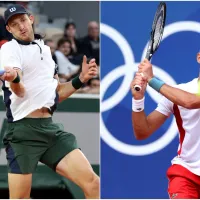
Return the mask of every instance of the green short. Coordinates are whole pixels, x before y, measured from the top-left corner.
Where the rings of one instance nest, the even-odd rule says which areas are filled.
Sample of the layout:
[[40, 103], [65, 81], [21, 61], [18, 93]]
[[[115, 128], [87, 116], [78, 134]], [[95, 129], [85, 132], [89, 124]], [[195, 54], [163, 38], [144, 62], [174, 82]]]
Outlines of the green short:
[[72, 134], [64, 131], [63, 124], [53, 123], [52, 118], [25, 118], [14, 123], [8, 123], [8, 127], [7, 132], [3, 140], [6, 150], [8, 165], [8, 169], [9, 173], [26, 174], [33, 173], [39, 161], [45, 164], [54, 170], [55, 170], [57, 165], [62, 158], [73, 150], [78, 148], [75, 136]]

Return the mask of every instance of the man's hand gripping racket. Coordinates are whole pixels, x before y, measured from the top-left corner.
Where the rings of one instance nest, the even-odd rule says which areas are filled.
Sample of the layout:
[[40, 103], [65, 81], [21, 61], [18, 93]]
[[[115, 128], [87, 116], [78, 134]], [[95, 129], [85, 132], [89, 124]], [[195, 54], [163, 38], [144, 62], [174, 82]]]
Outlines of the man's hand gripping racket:
[[[162, 38], [163, 33], [165, 24], [166, 14], [166, 4], [163, 2], [161, 2], [158, 7], [155, 15], [152, 27], [151, 35], [147, 50], [146, 57], [146, 59], [150, 61], [153, 55], [158, 48], [161, 40]], [[139, 85], [135, 85], [134, 88], [136, 91], [140, 91], [141, 90], [141, 86]], [[139, 74], [144, 77], [144, 74], [142, 73]]]
[[0, 69], [0, 76], [4, 75], [5, 71], [6, 70]]
[[5, 69], [0, 69], [0, 79], [6, 81], [11, 82], [17, 77], [17, 73], [16, 69], [14, 69], [11, 67], [5, 67]]

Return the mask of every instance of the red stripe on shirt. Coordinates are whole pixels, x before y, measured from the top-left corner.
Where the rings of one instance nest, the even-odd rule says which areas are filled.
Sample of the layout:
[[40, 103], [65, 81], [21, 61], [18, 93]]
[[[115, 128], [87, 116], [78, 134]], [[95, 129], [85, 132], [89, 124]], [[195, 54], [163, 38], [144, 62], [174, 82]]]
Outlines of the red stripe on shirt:
[[174, 104], [173, 109], [176, 120], [176, 121], [180, 135], [180, 147], [178, 153], [179, 156], [181, 154], [182, 146], [185, 136], [185, 131], [183, 127], [183, 123], [180, 113], [178, 106]]

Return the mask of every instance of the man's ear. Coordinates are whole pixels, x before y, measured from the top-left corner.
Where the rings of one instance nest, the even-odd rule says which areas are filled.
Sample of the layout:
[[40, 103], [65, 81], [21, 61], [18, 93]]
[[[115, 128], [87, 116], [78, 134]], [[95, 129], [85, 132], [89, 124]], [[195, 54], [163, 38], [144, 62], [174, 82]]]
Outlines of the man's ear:
[[7, 25], [6, 24], [6, 28], [8, 32], [12, 34], [12, 32], [9, 26]]
[[31, 22], [31, 24], [33, 24], [35, 19], [33, 15], [30, 15], [29, 18]]

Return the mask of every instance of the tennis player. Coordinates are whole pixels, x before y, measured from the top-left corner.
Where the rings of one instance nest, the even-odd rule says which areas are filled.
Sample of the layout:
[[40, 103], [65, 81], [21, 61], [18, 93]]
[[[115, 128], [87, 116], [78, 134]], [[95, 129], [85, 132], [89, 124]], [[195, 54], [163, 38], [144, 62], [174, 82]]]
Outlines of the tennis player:
[[[180, 136], [180, 142], [177, 155], [172, 161], [172, 166], [168, 169], [167, 174], [169, 181], [168, 192], [171, 199], [191, 198], [196, 199], [200, 198], [200, 96], [198, 96], [198, 77], [189, 82], [172, 87], [166, 84], [162, 81], [154, 77], [151, 63], [146, 59], [140, 63], [138, 72], [131, 84], [131, 89], [133, 97], [132, 102], [132, 122], [135, 136], [139, 141], [147, 138], [161, 126], [172, 113], [175, 116]], [[144, 110], [144, 97], [147, 84], [163, 95], [162, 99], [155, 110], [146, 117]], [[139, 85], [143, 88], [138, 92], [134, 90], [134, 85]], [[197, 56], [197, 61], [200, 62], [200, 53]]]
[[86, 56], [83, 57], [82, 72], [70, 82], [59, 84], [56, 67], [51, 55], [50, 48], [46, 46], [40, 36], [34, 34], [32, 26], [34, 21], [34, 16], [29, 14], [21, 5], [9, 6], [4, 15], [7, 30], [13, 35], [13, 39], [2, 46], [1, 53], [1, 67], [5, 69], [6, 73], [1, 77], [4, 81], [3, 86], [4, 100], [7, 110], [8, 126], [8, 130], [4, 138], [4, 142], [6, 149], [8, 164], [8, 177], [10, 198], [30, 198], [32, 175], [39, 161], [47, 165], [61, 175], [76, 183], [83, 191], [86, 198], [99, 198], [99, 177], [94, 173], [92, 168], [85, 156], [78, 148], [75, 136], [72, 134], [64, 131], [62, 124], [54, 123], [51, 118], [58, 102], [66, 99], [78, 89], [86, 82], [97, 74], [97, 66], [93, 58], [88, 65]]

